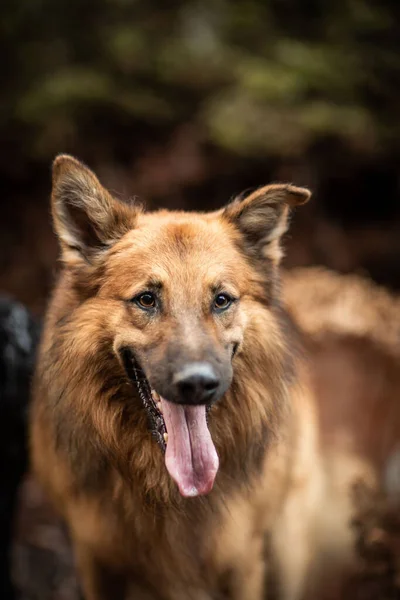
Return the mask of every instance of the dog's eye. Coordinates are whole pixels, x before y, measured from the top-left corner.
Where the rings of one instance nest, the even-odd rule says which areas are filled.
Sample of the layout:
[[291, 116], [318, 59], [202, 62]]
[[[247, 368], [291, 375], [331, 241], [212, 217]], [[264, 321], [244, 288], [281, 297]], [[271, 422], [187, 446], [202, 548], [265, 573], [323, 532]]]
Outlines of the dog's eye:
[[214, 299], [214, 308], [219, 311], [227, 309], [232, 303], [233, 302], [233, 298], [232, 298], [227, 294], [218, 294]]
[[140, 307], [144, 309], [150, 309], [155, 308], [156, 304], [156, 298], [154, 294], [150, 292], [145, 292], [141, 294], [134, 298], [134, 302]]

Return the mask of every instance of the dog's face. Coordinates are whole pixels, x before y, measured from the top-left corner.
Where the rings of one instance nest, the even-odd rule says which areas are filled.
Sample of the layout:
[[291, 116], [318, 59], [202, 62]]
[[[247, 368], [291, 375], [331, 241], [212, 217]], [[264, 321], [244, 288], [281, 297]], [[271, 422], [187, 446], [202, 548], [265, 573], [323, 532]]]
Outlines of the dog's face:
[[304, 203], [310, 195], [307, 190], [283, 185], [267, 186], [217, 212], [205, 214], [174, 213], [166, 211], [146, 213], [136, 206], [130, 206], [113, 199], [88, 169], [70, 157], [58, 157], [53, 170], [53, 215], [62, 246], [64, 262], [77, 279], [86, 283], [85, 294], [96, 296], [97, 302], [103, 302], [113, 349], [137, 387], [161, 446], [165, 447], [168, 432], [167, 466], [184, 496], [208, 492], [214, 479], [218, 461], [206, 424], [207, 408], [222, 397], [229, 387], [232, 379], [234, 355], [241, 347], [248, 319], [260, 301], [267, 305], [271, 300], [271, 282], [280, 258], [279, 240], [285, 230], [289, 205]]
[[118, 353], [123, 349], [129, 349], [144, 372], [152, 388], [161, 396], [176, 404], [193, 405], [211, 404], [220, 398], [230, 385], [232, 374], [232, 358], [242, 339], [244, 326], [241, 304], [246, 294], [246, 281], [239, 264], [244, 261], [218, 218], [161, 212], [137, 215], [135, 228], [118, 241], [110, 252], [105, 266], [104, 283], [99, 293], [108, 298], [120, 298], [124, 307], [117, 329], [114, 347]]

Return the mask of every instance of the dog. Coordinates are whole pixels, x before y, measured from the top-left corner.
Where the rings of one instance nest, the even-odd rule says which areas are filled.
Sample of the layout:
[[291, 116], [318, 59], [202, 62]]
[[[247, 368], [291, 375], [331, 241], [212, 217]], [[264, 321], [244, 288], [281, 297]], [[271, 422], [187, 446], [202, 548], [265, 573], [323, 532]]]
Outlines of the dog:
[[257, 600], [274, 595], [285, 600], [296, 600], [310, 594], [310, 581], [315, 582], [313, 560], [320, 538], [336, 540], [326, 555], [345, 557], [351, 553], [351, 537], [346, 524], [349, 510], [347, 498], [340, 504], [340, 523], [330, 519], [323, 537], [321, 533], [321, 510], [330, 511], [335, 493], [328, 491], [319, 437], [317, 412], [309, 363], [305, 360], [300, 333], [281, 303], [280, 279], [281, 243], [291, 209], [309, 201], [310, 190], [287, 184], [271, 184], [236, 198], [224, 208], [211, 213], [147, 212], [138, 203], [124, 203], [111, 196], [91, 170], [71, 156], [59, 155], [53, 165], [52, 214], [61, 249], [62, 269], [47, 312], [34, 381], [30, 428], [31, 461], [36, 476], [68, 526], [85, 600], [115, 600], [130, 597], [140, 600]]

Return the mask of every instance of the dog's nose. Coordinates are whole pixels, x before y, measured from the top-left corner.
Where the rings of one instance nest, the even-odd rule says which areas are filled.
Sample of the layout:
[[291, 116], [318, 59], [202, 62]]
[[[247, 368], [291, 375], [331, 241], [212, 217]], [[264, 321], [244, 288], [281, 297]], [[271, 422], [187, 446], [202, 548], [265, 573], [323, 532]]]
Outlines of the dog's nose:
[[208, 362], [194, 362], [186, 365], [173, 376], [173, 384], [176, 388], [180, 402], [184, 404], [204, 404], [210, 401], [219, 387], [220, 381], [213, 367]]

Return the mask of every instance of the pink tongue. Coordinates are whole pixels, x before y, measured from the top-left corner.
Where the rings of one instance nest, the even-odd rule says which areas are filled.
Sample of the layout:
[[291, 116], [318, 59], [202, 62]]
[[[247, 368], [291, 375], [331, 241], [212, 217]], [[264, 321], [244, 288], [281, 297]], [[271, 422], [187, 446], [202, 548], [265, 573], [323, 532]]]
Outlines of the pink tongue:
[[206, 423], [206, 409], [205, 405], [197, 406], [184, 406], [173, 403], [161, 398], [163, 414], [168, 434], [168, 439], [165, 459], [168, 472], [178, 485], [181, 495], [187, 497], [192, 497], [206, 494], [211, 491], [219, 465], [219, 459]]

